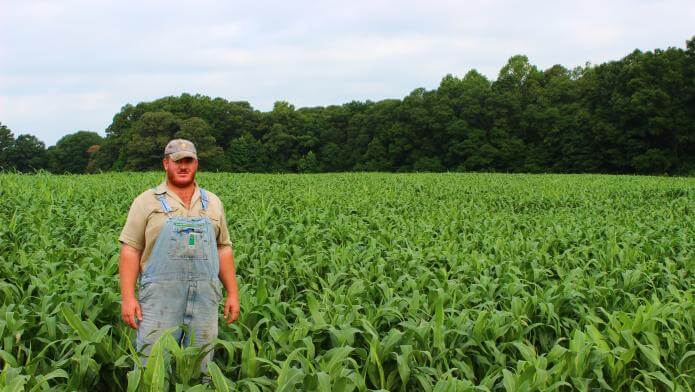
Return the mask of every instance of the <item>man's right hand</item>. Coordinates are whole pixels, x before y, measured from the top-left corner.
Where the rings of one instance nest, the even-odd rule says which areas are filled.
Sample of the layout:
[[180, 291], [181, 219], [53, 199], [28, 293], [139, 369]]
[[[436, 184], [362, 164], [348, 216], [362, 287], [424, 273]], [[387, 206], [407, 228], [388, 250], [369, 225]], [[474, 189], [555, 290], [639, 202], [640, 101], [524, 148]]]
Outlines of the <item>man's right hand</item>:
[[122, 302], [122, 309], [121, 313], [123, 321], [133, 329], [137, 329], [138, 325], [134, 318], [137, 317], [138, 321], [142, 321], [142, 317], [141, 308], [139, 303], [135, 297], [131, 297], [129, 298], [124, 298]]

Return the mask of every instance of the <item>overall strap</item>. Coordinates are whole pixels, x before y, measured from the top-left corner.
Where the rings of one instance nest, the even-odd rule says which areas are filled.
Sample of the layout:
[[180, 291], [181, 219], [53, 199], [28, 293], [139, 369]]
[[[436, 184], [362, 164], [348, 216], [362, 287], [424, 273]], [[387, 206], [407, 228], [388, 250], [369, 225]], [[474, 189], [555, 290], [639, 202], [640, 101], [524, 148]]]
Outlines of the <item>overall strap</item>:
[[172, 210], [167, 200], [166, 199], [165, 194], [158, 194], [160, 195], [156, 195], [157, 199], [160, 201], [162, 208], [166, 214], [172, 213], [171, 212]]
[[202, 210], [207, 210], [208, 201], [208, 197], [207, 194], [203, 188], [199, 188], [201, 197], [201, 200]]

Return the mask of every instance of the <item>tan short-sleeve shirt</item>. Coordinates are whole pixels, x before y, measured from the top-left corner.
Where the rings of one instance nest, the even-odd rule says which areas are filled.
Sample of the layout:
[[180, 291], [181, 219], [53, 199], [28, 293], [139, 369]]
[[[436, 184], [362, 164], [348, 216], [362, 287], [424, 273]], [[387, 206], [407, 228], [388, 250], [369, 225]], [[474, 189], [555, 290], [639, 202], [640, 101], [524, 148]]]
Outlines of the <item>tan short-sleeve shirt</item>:
[[[164, 194], [172, 210], [171, 214], [174, 215], [190, 217], [203, 215], [199, 187], [195, 183], [195, 190], [190, 203], [191, 208], [187, 209], [181, 199], [173, 192], [167, 189], [166, 180], [154, 189], [149, 189], [143, 192], [135, 198], [130, 208], [126, 222], [119, 237], [119, 241], [144, 252], [139, 263], [142, 272], [153, 249], [155, 241], [165, 222], [167, 217], [156, 195]], [[215, 229], [217, 245], [219, 247], [227, 246], [232, 247], [232, 243], [229, 236], [223, 204], [217, 195], [205, 190], [209, 200], [207, 209], [204, 215], [209, 217]]]

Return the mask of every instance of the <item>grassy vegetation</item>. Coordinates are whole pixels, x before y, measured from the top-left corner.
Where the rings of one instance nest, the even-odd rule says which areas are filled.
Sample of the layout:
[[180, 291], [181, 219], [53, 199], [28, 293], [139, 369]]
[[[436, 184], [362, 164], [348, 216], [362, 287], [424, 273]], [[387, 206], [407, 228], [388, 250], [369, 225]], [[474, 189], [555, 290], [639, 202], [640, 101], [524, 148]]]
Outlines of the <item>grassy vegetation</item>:
[[245, 175], [201, 173], [198, 182], [224, 201], [234, 246], [242, 309], [238, 323], [221, 327], [210, 384], [200, 386], [195, 364], [200, 351], [179, 348], [169, 339], [159, 340], [147, 368], [135, 368], [134, 334], [120, 322], [117, 238], [134, 195], [162, 181], [162, 173], [122, 173], [86, 176], [0, 174], [0, 390], [218, 390], [453, 391], [476, 390], [663, 390], [692, 391], [695, 384], [695, 179], [586, 175], [406, 174]]

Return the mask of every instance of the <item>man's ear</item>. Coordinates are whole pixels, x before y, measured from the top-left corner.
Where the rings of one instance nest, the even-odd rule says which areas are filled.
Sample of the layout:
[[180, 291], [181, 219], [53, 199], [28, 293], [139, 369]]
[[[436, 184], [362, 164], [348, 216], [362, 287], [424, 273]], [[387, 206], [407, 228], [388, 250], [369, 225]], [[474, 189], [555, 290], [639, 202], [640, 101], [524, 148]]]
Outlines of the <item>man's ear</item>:
[[167, 166], [167, 162], [168, 164], [167, 159], [169, 158], [165, 157], [164, 157], [162, 161], [163, 167], [166, 172]]

